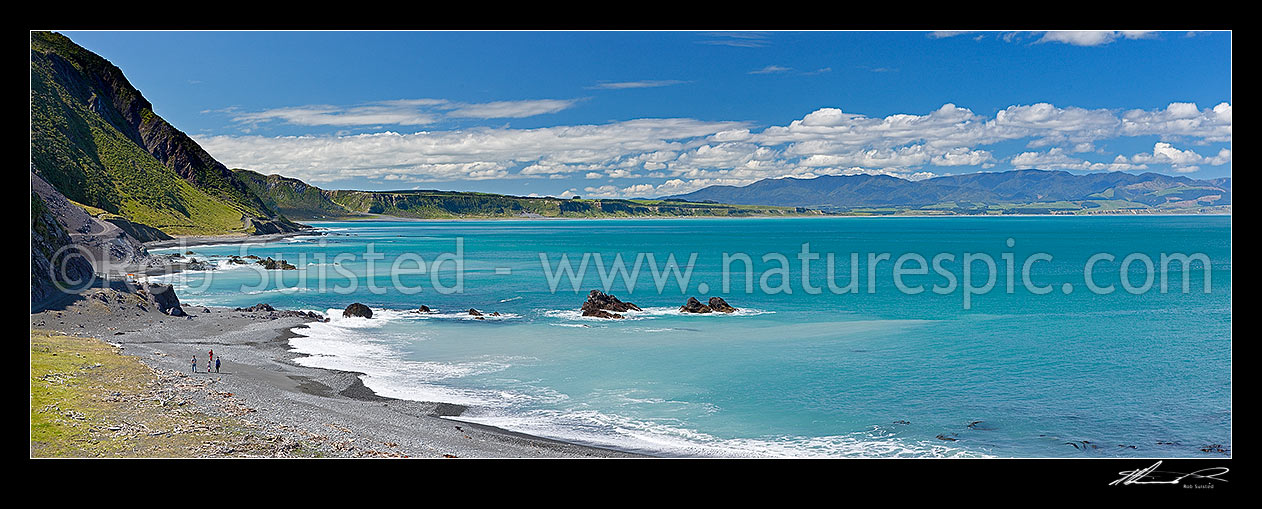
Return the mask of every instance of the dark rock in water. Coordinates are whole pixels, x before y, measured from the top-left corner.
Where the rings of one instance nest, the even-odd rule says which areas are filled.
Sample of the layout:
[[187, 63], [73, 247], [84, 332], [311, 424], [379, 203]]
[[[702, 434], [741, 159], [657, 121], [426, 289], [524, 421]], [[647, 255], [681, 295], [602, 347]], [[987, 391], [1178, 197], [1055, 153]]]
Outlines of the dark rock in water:
[[624, 318], [617, 312], [636, 311], [641, 311], [641, 308], [632, 303], [622, 301], [612, 295], [606, 294], [598, 290], [592, 290], [589, 294], [587, 301], [581, 306], [582, 316], [586, 316], [604, 318]]
[[587, 316], [600, 318], [617, 319], [623, 319], [624, 316], [606, 311], [602, 310], [592, 310], [588, 311], [584, 311], [582, 316]]
[[246, 255], [244, 258], [256, 260], [260, 260], [260, 258], [258, 256], [254, 255]]
[[702, 304], [694, 297], [690, 297], [686, 303], [681, 307], [679, 311], [685, 313], [695, 313], [699, 314], [704, 313], [710, 313], [713, 311], [709, 306]]
[[293, 317], [304, 318], [320, 322], [327, 322], [328, 319], [317, 313], [307, 311], [291, 310], [279, 310], [272, 313], [271, 318], [272, 319], [283, 317]]
[[230, 255], [228, 262], [232, 264], [247, 264], [250, 263], [244, 260], [239, 256], [234, 255]]
[[471, 308], [467, 311], [469, 315], [479, 317], [483, 316], [483, 313], [482, 313], [477, 310], [473, 308]]
[[436, 311], [431, 310], [428, 306], [424, 305], [421, 305], [419, 309], [416, 311], [419, 313], [433, 313]]
[[258, 312], [272, 312], [276, 310], [268, 304], [264, 303], [258, 303], [256, 305], [244, 308], [235, 308], [235, 311]]
[[263, 260], [259, 260], [254, 263], [264, 266], [266, 270], [295, 270], [298, 268], [284, 260], [275, 260], [270, 257]]
[[209, 262], [195, 259], [191, 259], [186, 263], [184, 264], [184, 268], [188, 270], [196, 270], [198, 271], [213, 270], [217, 268], [217, 266]]
[[936, 436], [937, 439], [945, 441], [957, 441], [958, 439], [942, 434], [940, 434]]
[[488, 316], [500, 316], [502, 315], [498, 312], [493, 312]]
[[344, 310], [343, 315], [345, 317], [358, 317], [371, 318], [372, 316], [372, 310], [367, 306], [357, 302], [350, 305]]
[[708, 304], [711, 309], [712, 310], [717, 312], [728, 313], [736, 312], [738, 309], [730, 305], [722, 298], [716, 296], [710, 298]]
[[172, 286], [170, 285], [145, 283], [139, 291], [141, 295], [151, 302], [155, 304], [160, 311], [171, 316], [187, 316], [183, 310]]

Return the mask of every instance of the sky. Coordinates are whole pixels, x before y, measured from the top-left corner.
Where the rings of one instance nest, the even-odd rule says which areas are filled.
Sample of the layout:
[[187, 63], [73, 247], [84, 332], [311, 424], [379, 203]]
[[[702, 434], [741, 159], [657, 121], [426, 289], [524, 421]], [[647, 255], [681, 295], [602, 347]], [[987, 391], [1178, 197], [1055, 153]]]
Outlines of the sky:
[[714, 184], [745, 185], [761, 179], [868, 173], [918, 180], [942, 175], [1033, 168], [1076, 172], [1145, 171], [1203, 179], [1231, 176], [1231, 32], [1022, 32], [824, 31], [717, 32], [687, 31], [529, 32], [451, 31], [324, 32], [68, 31], [70, 39], [113, 62], [167, 120], [228, 166], [297, 178], [326, 189], [435, 189], [569, 197], [656, 197], [687, 193]]

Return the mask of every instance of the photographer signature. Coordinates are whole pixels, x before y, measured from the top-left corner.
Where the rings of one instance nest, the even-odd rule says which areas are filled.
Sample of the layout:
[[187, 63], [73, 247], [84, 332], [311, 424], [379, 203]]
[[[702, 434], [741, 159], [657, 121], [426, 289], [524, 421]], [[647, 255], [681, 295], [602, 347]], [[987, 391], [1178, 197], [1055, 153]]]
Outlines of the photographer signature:
[[1190, 473], [1185, 473], [1162, 471], [1156, 470], [1163, 462], [1159, 461], [1148, 468], [1142, 469], [1118, 472], [1123, 476], [1108, 485], [1155, 484], [1180, 484], [1183, 480], [1188, 478], [1227, 482], [1227, 480], [1219, 477], [1230, 470], [1225, 467], [1213, 467], [1201, 469]]

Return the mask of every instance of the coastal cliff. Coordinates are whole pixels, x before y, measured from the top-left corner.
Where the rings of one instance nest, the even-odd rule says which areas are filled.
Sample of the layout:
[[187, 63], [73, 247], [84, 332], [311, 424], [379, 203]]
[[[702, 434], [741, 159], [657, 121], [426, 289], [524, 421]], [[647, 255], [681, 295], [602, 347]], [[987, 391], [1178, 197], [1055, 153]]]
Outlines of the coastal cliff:
[[304, 228], [273, 210], [195, 142], [155, 113], [151, 104], [128, 81], [119, 68], [56, 32], [31, 32], [31, 141], [33, 170], [71, 200], [172, 235], [203, 234], [252, 234], [290, 232]]

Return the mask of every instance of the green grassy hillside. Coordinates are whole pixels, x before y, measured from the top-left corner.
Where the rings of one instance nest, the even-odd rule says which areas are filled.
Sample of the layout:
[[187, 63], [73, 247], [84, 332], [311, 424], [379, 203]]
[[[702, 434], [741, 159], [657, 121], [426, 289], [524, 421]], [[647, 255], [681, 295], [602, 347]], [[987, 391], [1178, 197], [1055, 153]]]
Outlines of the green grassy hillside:
[[540, 216], [581, 218], [702, 216], [721, 217], [814, 214], [814, 211], [790, 207], [757, 206], [653, 200], [591, 199], [567, 199], [548, 197], [522, 197], [484, 193], [425, 190], [380, 192], [335, 190], [325, 192], [331, 201], [352, 212], [363, 214], [376, 214], [413, 218], [495, 218]]
[[265, 175], [249, 170], [233, 169], [234, 177], [262, 200], [265, 205], [287, 217], [298, 220], [346, 218], [357, 215], [330, 200], [326, 191], [299, 180], [276, 175]]
[[175, 235], [253, 233], [260, 228], [290, 230], [299, 227], [270, 210], [258, 197], [235, 181], [230, 173], [186, 136], [157, 116], [148, 102], [126, 80], [118, 68], [59, 34], [34, 31], [31, 35], [31, 137], [32, 169], [72, 200]]

